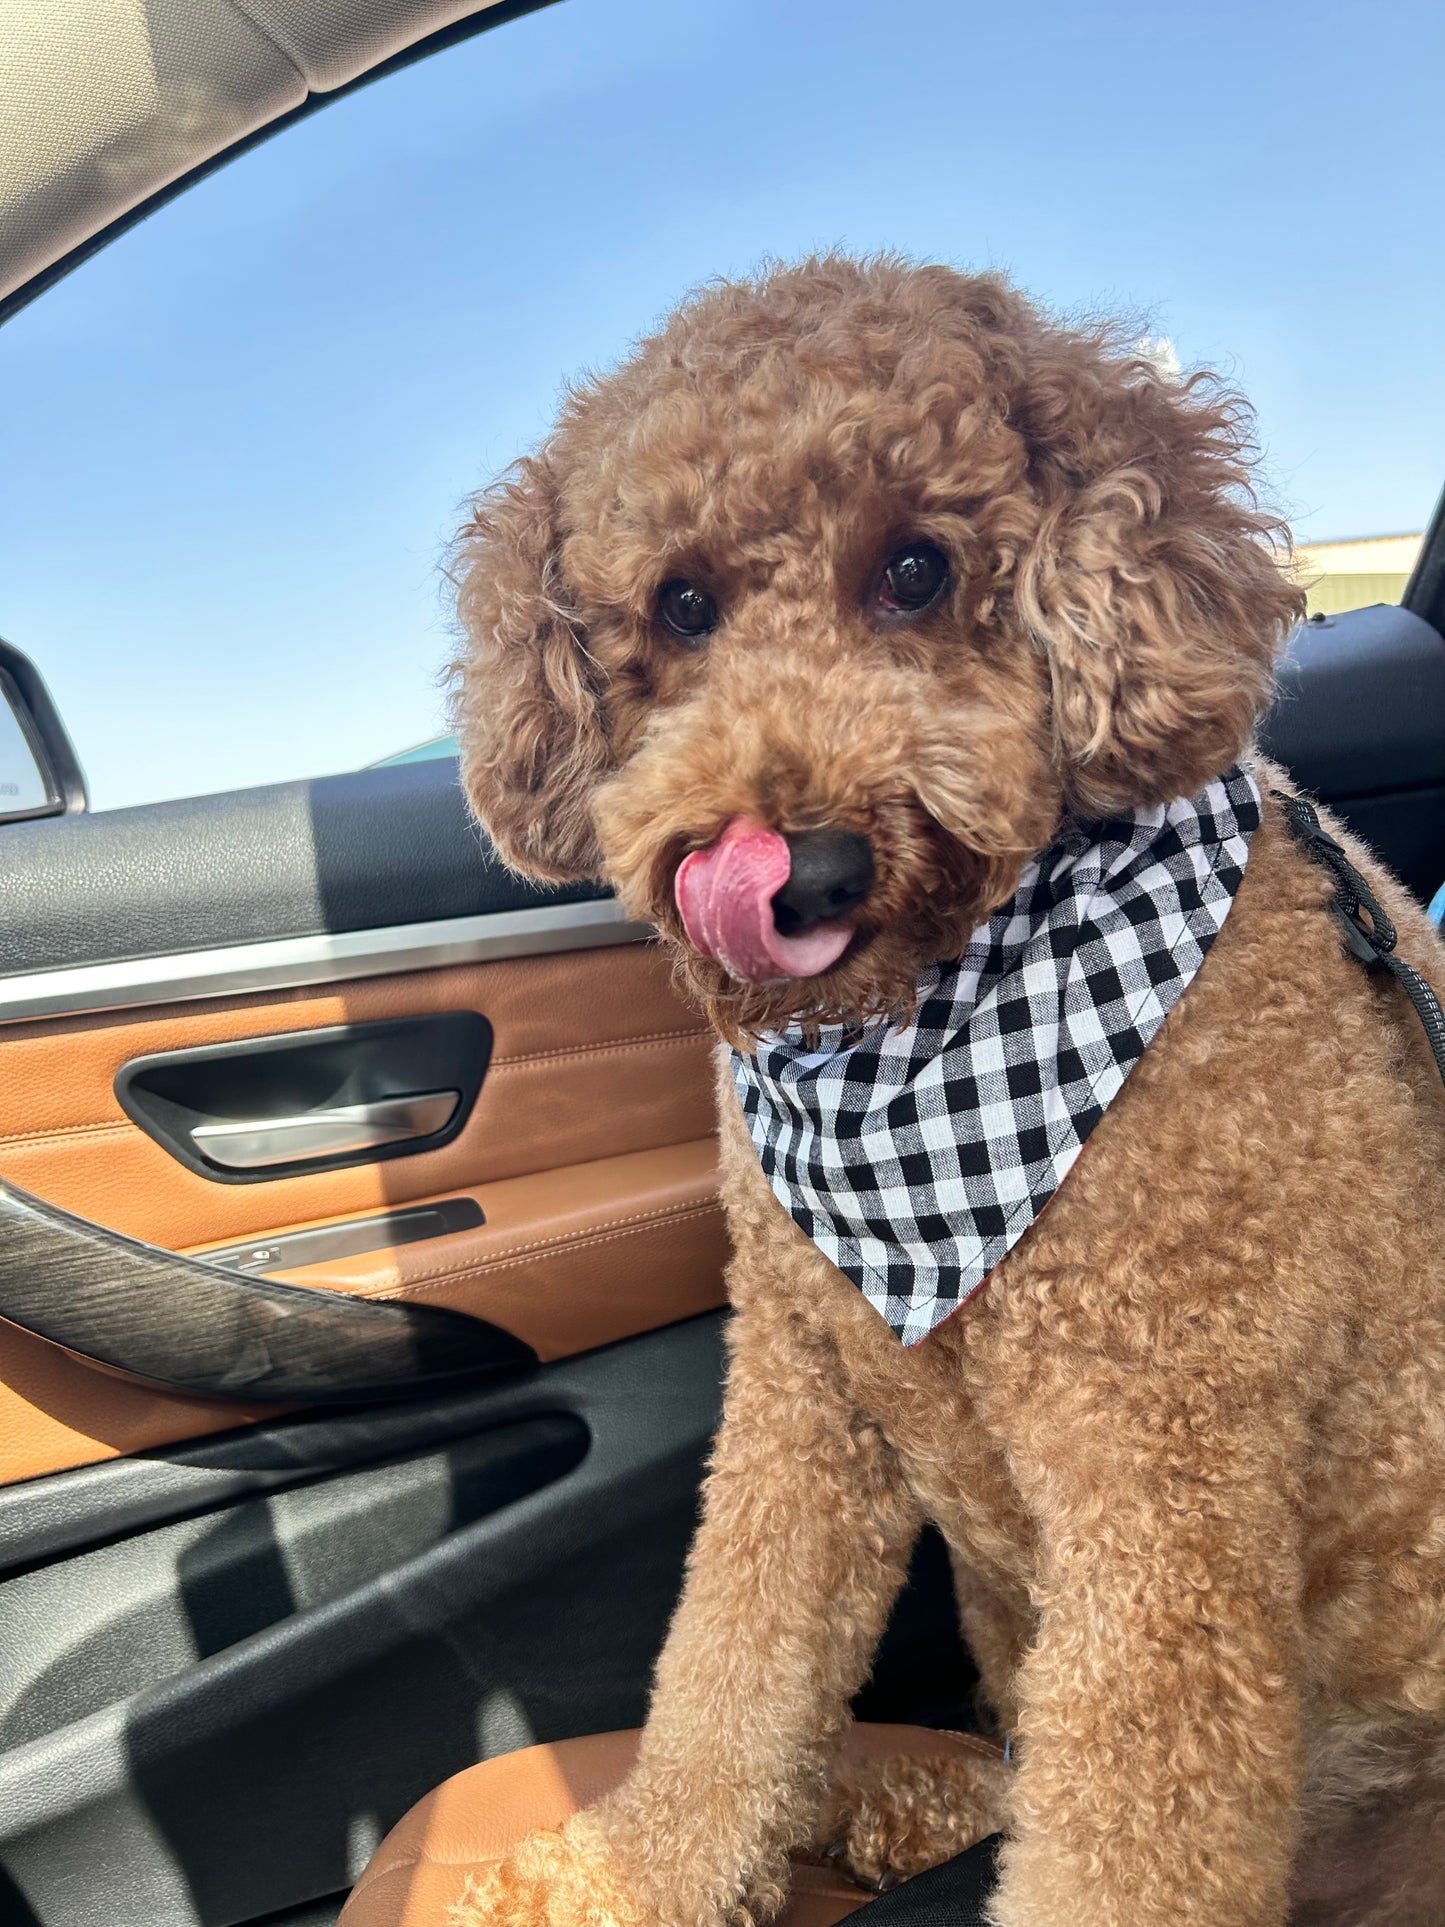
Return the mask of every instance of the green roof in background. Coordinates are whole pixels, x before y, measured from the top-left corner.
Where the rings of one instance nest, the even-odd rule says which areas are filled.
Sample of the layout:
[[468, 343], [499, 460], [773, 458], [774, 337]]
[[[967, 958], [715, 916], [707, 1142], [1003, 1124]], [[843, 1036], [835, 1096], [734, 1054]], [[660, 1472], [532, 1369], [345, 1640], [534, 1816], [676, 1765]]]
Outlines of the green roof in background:
[[380, 759], [366, 767], [379, 768], [453, 757], [458, 754], [458, 739], [454, 734], [433, 738], [407, 749]]
[[1418, 531], [1300, 543], [1295, 552], [1296, 565], [1306, 588], [1308, 613], [1330, 615], [1382, 603], [1398, 603], [1419, 556], [1423, 539]]
[[1409, 578], [1406, 572], [1380, 572], [1376, 573], [1344, 573], [1323, 575], [1307, 589], [1308, 614], [1335, 614], [1380, 603], [1397, 604]]

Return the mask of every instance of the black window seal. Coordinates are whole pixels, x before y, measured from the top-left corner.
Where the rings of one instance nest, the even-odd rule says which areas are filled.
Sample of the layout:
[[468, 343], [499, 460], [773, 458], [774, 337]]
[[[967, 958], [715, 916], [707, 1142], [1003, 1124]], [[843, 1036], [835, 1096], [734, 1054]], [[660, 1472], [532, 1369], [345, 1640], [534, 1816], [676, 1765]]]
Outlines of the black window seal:
[[1423, 540], [1419, 556], [1401, 597], [1402, 606], [1428, 623], [1445, 637], [1445, 491], [1442, 491]]

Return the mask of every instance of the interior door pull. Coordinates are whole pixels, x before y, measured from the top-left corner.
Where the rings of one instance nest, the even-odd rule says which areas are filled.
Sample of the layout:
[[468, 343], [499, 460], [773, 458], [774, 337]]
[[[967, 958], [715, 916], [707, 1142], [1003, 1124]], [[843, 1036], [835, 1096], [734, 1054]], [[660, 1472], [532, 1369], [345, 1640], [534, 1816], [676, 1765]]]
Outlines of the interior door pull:
[[216, 1121], [193, 1125], [190, 1133], [198, 1152], [213, 1164], [232, 1170], [253, 1170], [369, 1150], [435, 1134], [446, 1127], [462, 1098], [458, 1089], [398, 1095], [377, 1101], [315, 1110], [278, 1118]]
[[537, 1358], [529, 1347], [502, 1328], [441, 1307], [375, 1300], [243, 1274], [126, 1238], [24, 1193], [0, 1178], [0, 1318], [113, 1371], [195, 1396], [300, 1404], [358, 1403], [443, 1389], [488, 1373], [532, 1367]]

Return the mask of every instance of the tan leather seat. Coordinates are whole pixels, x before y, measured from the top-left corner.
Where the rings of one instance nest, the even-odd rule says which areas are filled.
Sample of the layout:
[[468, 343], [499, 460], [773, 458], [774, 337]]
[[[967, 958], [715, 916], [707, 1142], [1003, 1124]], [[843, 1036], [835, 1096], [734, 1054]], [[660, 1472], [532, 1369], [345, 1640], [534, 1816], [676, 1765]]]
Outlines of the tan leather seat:
[[[529, 1831], [560, 1826], [575, 1811], [596, 1801], [622, 1781], [635, 1755], [638, 1733], [626, 1731], [540, 1745], [481, 1763], [453, 1776], [415, 1806], [380, 1844], [349, 1899], [337, 1927], [443, 1927], [449, 1905], [460, 1897], [469, 1875], [499, 1857]], [[792, 1901], [776, 1927], [831, 1927], [866, 1902], [869, 1894], [828, 1868], [798, 1864]], [[982, 1749], [997, 1758], [998, 1749], [979, 1739], [906, 1725], [855, 1725], [844, 1742], [842, 1757], [849, 1760]]]

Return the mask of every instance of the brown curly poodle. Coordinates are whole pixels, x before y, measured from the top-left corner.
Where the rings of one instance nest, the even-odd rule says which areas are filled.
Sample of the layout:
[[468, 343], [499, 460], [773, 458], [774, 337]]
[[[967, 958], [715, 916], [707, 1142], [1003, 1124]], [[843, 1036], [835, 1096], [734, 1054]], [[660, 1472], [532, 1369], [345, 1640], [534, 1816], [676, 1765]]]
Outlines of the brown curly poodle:
[[[700, 1527], [634, 1775], [603, 1808], [524, 1844], [469, 1899], [458, 1918], [500, 1927], [706, 1927], [766, 1917], [780, 1905], [789, 1851], [834, 1842], [861, 1872], [914, 1871], [1002, 1825], [1008, 1836], [994, 1918], [1014, 1927], [1441, 1927], [1445, 1882], [1445, 1097], [1404, 996], [1347, 956], [1327, 911], [1328, 879], [1292, 842], [1271, 792], [1285, 779], [1253, 760], [1266, 808], [1229, 921], [1048, 1208], [964, 1309], [907, 1349], [772, 1196], [724, 1065], [719, 1080], [725, 1194], [734, 1238], [730, 1379]], [[1249, 413], [1210, 378], [1170, 379], [1112, 328], [1057, 325], [996, 277], [829, 257], [702, 291], [614, 373], [573, 390], [546, 445], [474, 505], [455, 569], [467, 647], [457, 673], [466, 785], [505, 860], [538, 879], [604, 878], [677, 949], [679, 975], [727, 1040], [908, 1010], [921, 968], [962, 948], [1062, 824], [1192, 795], [1244, 756], [1298, 598], [1249, 491]], [[962, 1624], [1014, 1767], [957, 1755], [827, 1792], [827, 1765], [925, 1519], [952, 1548]], [[794, 838], [823, 831], [872, 857], [812, 970], [757, 983], [690, 945], [675, 900], [678, 865], [741, 816]], [[1427, 920], [1365, 851], [1343, 838], [1400, 927], [1402, 953], [1440, 980], [1441, 953]]]

